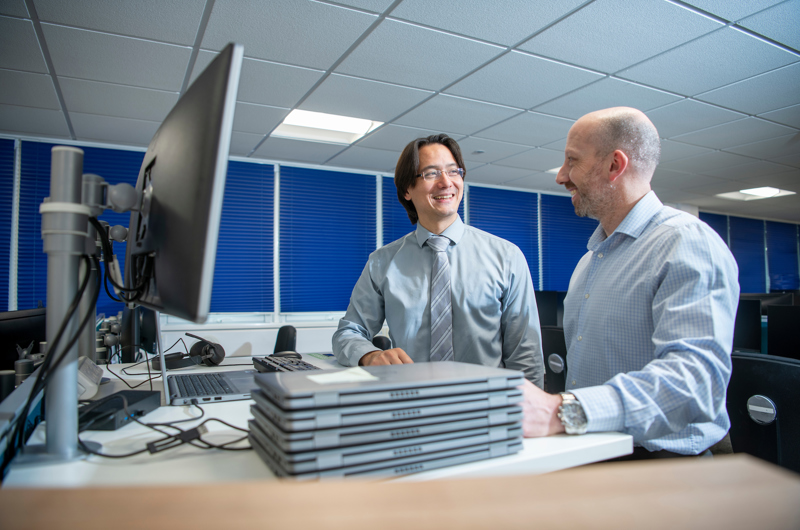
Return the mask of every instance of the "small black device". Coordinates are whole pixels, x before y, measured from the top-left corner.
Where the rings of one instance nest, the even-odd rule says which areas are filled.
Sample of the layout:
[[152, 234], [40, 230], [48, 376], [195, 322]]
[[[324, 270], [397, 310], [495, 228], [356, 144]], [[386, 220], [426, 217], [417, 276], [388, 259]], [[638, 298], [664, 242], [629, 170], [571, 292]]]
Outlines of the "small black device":
[[[161, 393], [156, 391], [123, 390], [104, 398], [102, 403], [92, 408], [91, 404], [85, 406], [86, 412], [79, 410], [79, 431], [90, 430], [101, 430], [105, 431], [116, 430], [133, 421], [133, 418], [139, 418], [160, 407]], [[124, 396], [127, 402], [127, 415], [120, 396]]]
[[320, 370], [320, 368], [299, 359], [289, 357], [273, 356], [258, 358], [253, 358], [253, 363], [258, 372], [290, 372], [297, 371]]
[[275, 344], [273, 356], [280, 357], [287, 357], [300, 359], [300, 355], [296, 351], [296, 338], [297, 332], [295, 327], [290, 325], [285, 325], [279, 329]]

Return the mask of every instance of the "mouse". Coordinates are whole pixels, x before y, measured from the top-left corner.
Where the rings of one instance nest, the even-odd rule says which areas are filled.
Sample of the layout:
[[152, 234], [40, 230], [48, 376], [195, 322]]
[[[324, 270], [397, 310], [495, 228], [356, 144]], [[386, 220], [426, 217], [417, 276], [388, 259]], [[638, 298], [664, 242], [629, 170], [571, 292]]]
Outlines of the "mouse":
[[272, 357], [280, 357], [297, 359], [301, 359], [301, 355], [299, 353], [292, 351], [279, 351], [281, 352], [276, 352], [270, 355]]

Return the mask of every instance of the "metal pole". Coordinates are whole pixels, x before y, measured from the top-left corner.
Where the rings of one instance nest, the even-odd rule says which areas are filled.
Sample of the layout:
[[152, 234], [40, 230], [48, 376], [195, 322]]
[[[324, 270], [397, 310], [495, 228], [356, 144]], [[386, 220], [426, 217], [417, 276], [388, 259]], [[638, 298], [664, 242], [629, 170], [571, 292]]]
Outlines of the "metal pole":
[[[73, 314], [56, 350], [50, 348], [61, 324], [68, 317], [67, 312], [78, 288], [80, 256], [85, 252], [89, 208], [82, 205], [82, 183], [83, 151], [73, 147], [57, 146], [52, 149], [50, 195], [40, 207], [42, 218], [42, 237], [44, 241], [44, 250], [48, 256], [46, 329], [49, 355], [59, 354], [75, 334], [79, 318], [78, 314]], [[50, 377], [45, 389], [46, 423], [46, 452], [53, 457], [68, 460], [78, 457], [77, 363], [78, 347], [76, 343], [66, 354], [64, 359]]]

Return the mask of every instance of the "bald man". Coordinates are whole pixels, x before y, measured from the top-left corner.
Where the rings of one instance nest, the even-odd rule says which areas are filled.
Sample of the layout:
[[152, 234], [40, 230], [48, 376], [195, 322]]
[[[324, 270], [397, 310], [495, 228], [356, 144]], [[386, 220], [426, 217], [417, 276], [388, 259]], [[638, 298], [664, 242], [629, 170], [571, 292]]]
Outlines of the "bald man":
[[568, 132], [564, 163], [555, 180], [571, 193], [576, 215], [594, 218], [600, 222], [573, 274], [564, 303], [564, 328], [567, 350], [566, 393], [551, 395], [531, 385], [525, 385], [524, 434], [530, 437], [559, 433], [578, 434], [594, 431], [616, 431], [631, 434], [635, 442], [632, 459], [707, 454], [707, 449], [725, 436], [730, 426], [725, 397], [730, 374], [734, 320], [739, 296], [737, 264], [726, 245], [712, 229], [692, 215], [663, 205], [649, 186], [660, 155], [660, 141], [655, 127], [643, 113], [633, 108], [611, 108], [582, 116]]

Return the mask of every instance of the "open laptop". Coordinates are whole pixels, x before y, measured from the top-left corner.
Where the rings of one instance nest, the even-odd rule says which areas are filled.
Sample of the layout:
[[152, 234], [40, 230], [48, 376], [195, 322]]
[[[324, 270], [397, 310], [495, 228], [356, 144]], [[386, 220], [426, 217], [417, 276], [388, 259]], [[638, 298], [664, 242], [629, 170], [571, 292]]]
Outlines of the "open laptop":
[[166, 374], [169, 393], [167, 402], [172, 405], [186, 405], [191, 404], [193, 400], [197, 400], [198, 404], [227, 401], [251, 399], [251, 391], [255, 388], [254, 375], [259, 372], [255, 370], [238, 370], [225, 372], [199, 372], [180, 374]]
[[412, 400], [488, 392], [513, 389], [523, 384], [523, 373], [517, 371], [459, 362], [436, 362], [378, 366], [357, 367], [344, 370], [328, 370], [308, 372], [258, 374], [255, 381], [265, 396], [283, 409], [288, 410], [335, 407], [362, 404]]

